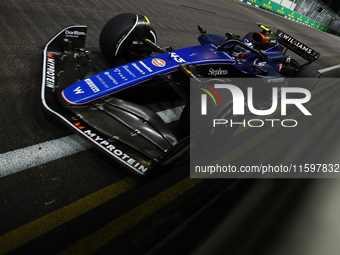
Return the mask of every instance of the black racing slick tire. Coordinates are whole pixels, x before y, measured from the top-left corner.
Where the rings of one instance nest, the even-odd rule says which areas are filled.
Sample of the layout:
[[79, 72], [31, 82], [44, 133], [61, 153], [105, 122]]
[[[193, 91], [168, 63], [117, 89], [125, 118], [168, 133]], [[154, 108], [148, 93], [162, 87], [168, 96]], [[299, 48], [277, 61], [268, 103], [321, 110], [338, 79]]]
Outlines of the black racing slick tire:
[[101, 32], [99, 41], [101, 50], [107, 61], [113, 66], [117, 66], [148, 57], [151, 55], [152, 51], [144, 48], [142, 38], [146, 38], [155, 43], [157, 39], [156, 34], [149, 21], [145, 16], [128, 13], [124, 13], [114, 17], [106, 23]]

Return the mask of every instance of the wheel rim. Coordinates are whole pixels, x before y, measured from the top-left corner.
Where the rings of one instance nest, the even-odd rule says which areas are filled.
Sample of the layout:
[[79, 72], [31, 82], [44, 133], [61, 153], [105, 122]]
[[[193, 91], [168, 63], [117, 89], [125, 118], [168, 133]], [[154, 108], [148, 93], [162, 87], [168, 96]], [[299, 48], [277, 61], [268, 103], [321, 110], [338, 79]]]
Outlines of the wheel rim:
[[[219, 125], [211, 130], [209, 139], [206, 144], [205, 148], [207, 151], [211, 150], [220, 146], [227, 140], [231, 137], [237, 127], [235, 126], [231, 127], [229, 126], [223, 125]], [[238, 120], [238, 116], [236, 116], [232, 115], [232, 110], [231, 108], [221, 116], [221, 119], [225, 119], [229, 122], [226, 123], [229, 125], [232, 121], [233, 123]]]

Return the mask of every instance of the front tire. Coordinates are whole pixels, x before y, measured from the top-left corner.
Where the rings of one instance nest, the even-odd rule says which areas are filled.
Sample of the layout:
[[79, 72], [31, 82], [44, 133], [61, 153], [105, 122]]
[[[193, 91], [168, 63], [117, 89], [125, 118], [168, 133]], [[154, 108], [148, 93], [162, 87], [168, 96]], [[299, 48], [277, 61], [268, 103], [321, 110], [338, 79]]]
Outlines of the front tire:
[[102, 30], [100, 36], [100, 47], [103, 54], [107, 61], [113, 66], [118, 66], [141, 59], [149, 57], [152, 53], [152, 50], [146, 50], [141, 39], [146, 38], [156, 43], [157, 37], [154, 30], [145, 16], [128, 13], [124, 13], [119, 15], [118, 15], [108, 21]]

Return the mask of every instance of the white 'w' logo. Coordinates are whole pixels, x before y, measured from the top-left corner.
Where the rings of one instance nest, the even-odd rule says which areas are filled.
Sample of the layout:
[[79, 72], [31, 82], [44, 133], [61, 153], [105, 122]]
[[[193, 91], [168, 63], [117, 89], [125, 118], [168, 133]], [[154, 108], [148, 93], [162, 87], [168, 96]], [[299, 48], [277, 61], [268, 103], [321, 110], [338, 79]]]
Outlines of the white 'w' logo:
[[78, 86], [77, 88], [72, 91], [76, 93], [74, 94], [80, 94], [85, 92], [80, 88], [82, 87]]

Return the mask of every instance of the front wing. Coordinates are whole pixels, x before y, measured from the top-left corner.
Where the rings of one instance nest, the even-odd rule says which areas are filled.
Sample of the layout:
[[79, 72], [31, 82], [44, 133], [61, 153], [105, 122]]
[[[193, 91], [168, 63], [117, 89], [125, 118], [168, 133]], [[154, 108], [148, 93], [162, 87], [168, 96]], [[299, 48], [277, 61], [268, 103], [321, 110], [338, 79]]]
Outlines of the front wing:
[[[96, 125], [97, 123], [89, 125], [96, 117], [89, 115], [89, 110], [80, 109], [79, 111], [89, 118], [85, 123], [82, 114], [77, 114], [77, 110], [71, 111], [63, 106], [58, 99], [61, 90], [69, 86], [78, 80], [83, 78], [93, 67], [95, 60], [91, 53], [84, 51], [87, 27], [78, 25], [65, 28], [52, 38], [45, 46], [43, 52], [43, 69], [41, 93], [42, 104], [47, 111], [58, 118], [79, 135], [112, 158], [127, 168], [138, 174], [144, 175], [159, 164], [159, 159], [163, 158], [168, 160], [167, 152], [173, 151], [174, 144], [177, 142], [174, 137], [168, 137], [171, 143], [167, 148], [159, 150], [154, 158], [148, 151], [155, 151], [154, 147], [159, 147], [156, 142], [145, 139], [146, 148], [144, 151], [136, 146], [115, 137], [108, 133], [100, 132], [101, 128]], [[167, 131], [158, 120], [158, 116], [149, 112], [142, 112], [142, 108], [138, 108], [131, 103], [126, 107], [121, 107], [121, 101], [114, 101], [116, 107], [110, 111], [123, 115], [129, 114], [133, 115], [134, 119], [139, 118], [138, 122], [142, 123], [150, 131], [153, 127], [159, 134], [163, 127], [163, 133], [157, 136], [164, 140], [164, 135]], [[139, 134], [129, 131], [129, 135], [133, 136], [136, 135], [136, 139], [140, 139]], [[123, 124], [119, 120], [115, 117], [116, 123]], [[112, 108], [112, 102], [107, 106]], [[125, 112], [121, 109], [129, 108]], [[155, 128], [151, 125], [158, 126]]]

